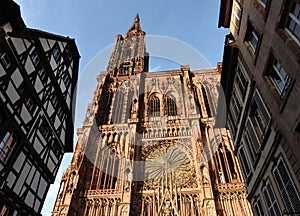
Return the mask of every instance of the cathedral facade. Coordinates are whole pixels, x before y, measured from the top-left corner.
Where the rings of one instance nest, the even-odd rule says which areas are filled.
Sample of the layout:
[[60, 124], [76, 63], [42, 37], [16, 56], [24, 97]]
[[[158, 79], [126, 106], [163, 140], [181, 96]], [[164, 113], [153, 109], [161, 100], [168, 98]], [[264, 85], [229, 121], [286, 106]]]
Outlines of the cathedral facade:
[[247, 192], [228, 130], [220, 126], [217, 119], [220, 107], [222, 95], [218, 85], [223, 65], [219, 64], [217, 68], [197, 70], [190, 70], [189, 66], [182, 66], [177, 70], [157, 72], [148, 72], [149, 59], [145, 44], [145, 32], [141, 29], [138, 14], [125, 36], [117, 35], [115, 46], [108, 64], [107, 72], [101, 74], [97, 77], [98, 85], [92, 102], [89, 106], [82, 128], [78, 129], [78, 142], [71, 162], [63, 176], [51, 216], [81, 215], [114, 216], [200, 216], [234, 215], [245, 216], [252, 215], [252, 211], [247, 199]]

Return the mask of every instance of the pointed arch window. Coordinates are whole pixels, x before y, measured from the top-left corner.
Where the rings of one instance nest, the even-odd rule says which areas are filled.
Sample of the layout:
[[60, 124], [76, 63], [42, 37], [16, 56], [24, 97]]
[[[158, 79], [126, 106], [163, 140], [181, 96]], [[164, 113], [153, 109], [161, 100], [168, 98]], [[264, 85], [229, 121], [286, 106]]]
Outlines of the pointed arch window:
[[176, 116], [177, 114], [176, 100], [174, 96], [173, 95], [169, 95], [168, 97], [167, 95], [167, 115], [170, 116]]
[[149, 109], [150, 107], [150, 117], [159, 117], [160, 115], [160, 101], [158, 97], [154, 95], [154, 97], [153, 95], [150, 99]]

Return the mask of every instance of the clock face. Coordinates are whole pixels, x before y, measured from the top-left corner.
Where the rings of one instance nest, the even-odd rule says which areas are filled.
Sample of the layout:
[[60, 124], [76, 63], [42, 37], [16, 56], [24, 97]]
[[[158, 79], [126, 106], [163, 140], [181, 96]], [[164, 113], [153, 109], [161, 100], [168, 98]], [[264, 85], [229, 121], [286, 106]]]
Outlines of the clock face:
[[165, 184], [172, 185], [176, 184], [177, 187], [182, 186], [192, 178], [192, 172], [190, 159], [184, 150], [176, 146], [165, 145], [161, 144], [155, 148], [152, 148], [145, 158], [145, 171], [147, 182], [146, 180], [146, 185], [152, 188], [156, 187], [160, 184]]

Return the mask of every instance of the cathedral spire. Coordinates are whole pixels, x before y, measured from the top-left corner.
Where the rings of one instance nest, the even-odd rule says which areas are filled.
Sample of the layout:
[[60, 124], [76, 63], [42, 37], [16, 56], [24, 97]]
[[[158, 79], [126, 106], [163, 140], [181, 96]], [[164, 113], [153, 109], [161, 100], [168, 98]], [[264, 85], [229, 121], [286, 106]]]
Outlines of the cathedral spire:
[[136, 33], [141, 32], [143, 32], [141, 28], [139, 15], [138, 12], [134, 19], [134, 23], [131, 25], [126, 34], [126, 37], [129, 37], [133, 35], [136, 35]]
[[145, 45], [145, 39], [146, 33], [141, 29], [139, 14], [136, 15], [133, 23], [130, 27], [124, 37], [124, 39], [122, 35], [117, 35], [114, 49], [111, 55], [107, 70], [112, 77], [124, 77], [125, 80], [128, 76], [132, 76], [136, 74], [148, 71], [149, 60]]

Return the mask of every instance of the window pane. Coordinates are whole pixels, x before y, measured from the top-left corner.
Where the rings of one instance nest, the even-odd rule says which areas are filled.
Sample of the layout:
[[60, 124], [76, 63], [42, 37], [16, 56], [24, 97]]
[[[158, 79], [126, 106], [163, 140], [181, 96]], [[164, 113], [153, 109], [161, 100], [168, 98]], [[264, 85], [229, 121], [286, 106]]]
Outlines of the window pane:
[[5, 53], [1, 55], [1, 62], [3, 66], [7, 69], [10, 65], [10, 61], [6, 53]]
[[155, 96], [153, 96], [150, 100], [150, 117], [159, 117], [160, 115], [160, 102], [159, 98], [158, 98]]
[[299, 18], [300, 16], [300, 4], [294, 2], [293, 4], [293, 8], [292, 12], [295, 16], [295, 17]]
[[16, 137], [14, 133], [10, 130], [8, 131], [7, 131], [0, 143], [0, 161], [3, 161], [1, 162], [6, 163], [15, 145], [16, 139]]
[[37, 52], [35, 50], [31, 53], [30, 57], [32, 61], [32, 63], [35, 65], [33, 66], [37, 66], [40, 60], [39, 59]]
[[56, 44], [53, 48], [52, 53], [55, 60], [58, 61], [60, 57], [60, 53], [59, 49], [57, 45]]
[[258, 39], [258, 34], [254, 27], [253, 26], [249, 21], [248, 24], [248, 25], [246, 33], [245, 41], [249, 43], [251, 50], [252, 48], [253, 53], [255, 53], [257, 48], [259, 37]]
[[276, 88], [282, 98], [285, 96], [289, 86], [290, 86], [291, 80], [283, 68], [277, 60], [273, 57], [272, 56], [270, 61], [272, 62], [272, 63], [269, 74], [269, 77], [273, 84]]
[[286, 26], [289, 31], [288, 32], [292, 34], [299, 43], [300, 37], [300, 4], [298, 3], [293, 2], [293, 4], [290, 12], [288, 16], [287, 26], [286, 24]]
[[268, 209], [269, 215], [273, 215], [275, 216], [280, 215], [280, 211], [277, 200], [275, 196], [274, 191], [268, 180], [266, 184], [266, 185], [263, 189], [264, 198], [265, 198]]
[[245, 180], [248, 181], [246, 180], [250, 177], [251, 173], [251, 169], [249, 164], [247, 155], [246, 154], [243, 146], [241, 146], [238, 152], [238, 158], [241, 164], [242, 169], [244, 176]]

